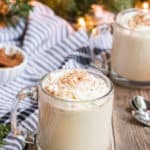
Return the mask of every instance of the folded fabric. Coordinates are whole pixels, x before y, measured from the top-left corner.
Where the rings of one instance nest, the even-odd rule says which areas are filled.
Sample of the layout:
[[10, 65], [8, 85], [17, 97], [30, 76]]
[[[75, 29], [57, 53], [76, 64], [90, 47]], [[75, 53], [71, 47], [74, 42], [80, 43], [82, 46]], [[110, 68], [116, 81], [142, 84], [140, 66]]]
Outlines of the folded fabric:
[[[26, 25], [28, 25], [28, 21], [26, 20], [24, 20], [20, 19], [20, 20], [14, 28], [14, 26], [10, 26], [3, 28], [0, 29], [0, 43], [11, 41], [20, 41], [21, 43], [21, 40], [24, 34], [24, 32], [26, 29]], [[42, 4], [38, 2], [33, 2], [34, 9], [33, 10], [30, 14], [30, 16], [32, 16], [36, 18], [37, 16], [37, 15], [41, 14], [47, 17], [49, 17], [54, 16], [54, 12], [46, 6], [45, 6]]]
[[72, 29], [68, 23], [59, 17], [55, 15], [53, 11], [51, 9], [44, 5], [38, 2], [33, 2], [33, 12], [32, 10], [29, 16], [27, 21], [20, 19], [19, 23], [14, 27], [11, 26], [0, 29], [0, 43], [7, 43], [16, 45], [22, 47], [24, 51], [25, 51], [30, 55], [34, 54], [36, 52], [44, 50], [51, 47], [61, 40], [62, 39], [66, 37], [71, 33], [72, 33]]
[[73, 32], [73, 31], [69, 24], [58, 16], [54, 15], [53, 11], [46, 6], [42, 5], [41, 3], [35, 2], [34, 3], [35, 7], [33, 13], [32, 11], [29, 17], [26, 31], [24, 36], [22, 48], [26, 51], [29, 56], [33, 55], [38, 52], [46, 50], [50, 48]]
[[18, 24], [17, 23], [16, 27], [8, 26], [10, 27], [2, 28], [0, 30], [0, 43], [2, 43], [10, 41], [15, 41], [19, 42], [23, 35], [23, 31], [25, 30], [25, 22], [24, 20], [20, 20]]

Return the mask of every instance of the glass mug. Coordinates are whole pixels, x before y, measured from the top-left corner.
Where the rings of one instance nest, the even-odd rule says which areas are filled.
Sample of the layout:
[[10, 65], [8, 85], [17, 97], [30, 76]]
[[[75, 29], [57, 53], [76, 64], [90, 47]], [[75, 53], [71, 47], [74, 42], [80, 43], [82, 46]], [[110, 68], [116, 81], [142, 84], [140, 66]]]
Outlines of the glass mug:
[[149, 27], [146, 27], [141, 30], [135, 30], [131, 28], [126, 27], [122, 21], [123, 21], [129, 17], [131, 17], [127, 15], [133, 14], [138, 12], [143, 13], [149, 16], [150, 19], [150, 11], [145, 9], [129, 9], [121, 12], [117, 15], [116, 20], [113, 26], [113, 46], [111, 54], [111, 70], [110, 75], [113, 80], [117, 83], [123, 85], [131, 87], [142, 88], [149, 88], [150, 86], [150, 68], [149, 70], [150, 64], [150, 25], [149, 23]]
[[13, 107], [11, 120], [13, 133], [20, 138], [24, 139], [25, 137], [22, 130], [17, 127], [16, 111], [20, 101], [27, 97], [34, 99], [38, 96], [39, 112], [39, 122], [37, 136], [36, 145], [37, 143], [38, 150], [108, 150], [110, 144], [110, 140], [112, 127], [112, 118], [113, 96], [114, 92], [113, 86], [110, 80], [106, 76], [99, 72], [95, 72], [87, 70], [90, 74], [103, 79], [107, 85], [109, 89], [105, 95], [96, 99], [92, 100], [84, 101], [69, 101], [59, 98], [57, 98], [48, 94], [43, 87], [43, 81], [48, 75], [44, 76], [40, 81], [38, 86], [36, 87], [27, 88], [21, 91], [18, 95], [18, 101], [14, 107]]

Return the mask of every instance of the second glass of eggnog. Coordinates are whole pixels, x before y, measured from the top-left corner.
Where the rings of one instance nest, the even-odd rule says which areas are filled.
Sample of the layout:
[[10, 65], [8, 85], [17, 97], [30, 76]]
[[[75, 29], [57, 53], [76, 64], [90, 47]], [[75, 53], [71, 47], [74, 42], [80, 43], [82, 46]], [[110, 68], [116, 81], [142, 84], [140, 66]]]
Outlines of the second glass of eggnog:
[[110, 142], [111, 131], [112, 125], [112, 117], [113, 95], [113, 87], [109, 79], [100, 73], [96, 73], [85, 70], [75, 69], [71, 70], [59, 70], [51, 73], [45, 76], [41, 81], [40, 86], [38, 90], [39, 100], [39, 121], [38, 146], [38, 150], [108, 150]]
[[149, 70], [150, 64], [150, 12], [149, 10], [137, 9], [130, 9], [122, 12], [117, 15], [116, 21], [114, 25], [113, 46], [111, 58], [111, 76], [113, 80], [120, 84], [133, 87], [150, 87], [150, 68]]

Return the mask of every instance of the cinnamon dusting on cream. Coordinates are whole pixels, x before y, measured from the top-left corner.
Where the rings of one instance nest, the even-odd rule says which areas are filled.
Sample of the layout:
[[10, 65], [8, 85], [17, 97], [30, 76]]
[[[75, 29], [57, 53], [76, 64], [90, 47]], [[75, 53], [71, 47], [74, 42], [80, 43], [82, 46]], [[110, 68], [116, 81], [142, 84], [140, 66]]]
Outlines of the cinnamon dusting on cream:
[[85, 80], [87, 80], [87, 76], [86, 78], [87, 74], [86, 72], [82, 70], [83, 71], [72, 70], [74, 71], [72, 71], [65, 75], [61, 78], [60, 79], [60, 84], [67, 85], [73, 87], [80, 83], [81, 82]]
[[107, 92], [108, 88], [104, 80], [93, 75], [84, 70], [80, 69], [71, 69], [73, 70], [69, 70], [57, 71], [50, 74], [44, 79], [43, 83], [45, 91], [49, 94], [56, 97], [62, 98], [68, 100], [84, 100], [93, 99], [105, 94]]
[[145, 12], [141, 12], [137, 14], [130, 19], [129, 18], [128, 25], [130, 28], [134, 29], [140, 26], [149, 26], [150, 28], [150, 17], [147, 17], [147, 14], [143, 13]]

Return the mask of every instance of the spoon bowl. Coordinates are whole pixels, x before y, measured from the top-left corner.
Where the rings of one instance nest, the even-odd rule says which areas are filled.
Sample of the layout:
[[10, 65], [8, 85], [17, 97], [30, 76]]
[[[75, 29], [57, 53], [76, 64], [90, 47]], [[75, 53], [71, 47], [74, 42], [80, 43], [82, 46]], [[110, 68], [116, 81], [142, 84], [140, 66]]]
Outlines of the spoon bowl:
[[131, 107], [133, 108], [132, 115], [136, 120], [143, 124], [147, 126], [150, 126], [150, 110], [149, 112], [150, 108], [150, 102], [146, 100], [145, 99], [145, 98], [141, 96], [137, 96], [133, 98], [131, 102]]
[[131, 105], [134, 110], [147, 110], [147, 104], [144, 98], [144, 97], [141, 96], [137, 96], [133, 98], [131, 102]]
[[142, 111], [143, 112], [139, 111], [134, 111], [133, 109], [132, 114], [132, 116], [138, 121], [143, 124], [147, 126], [150, 126], [150, 112], [146, 112]]

